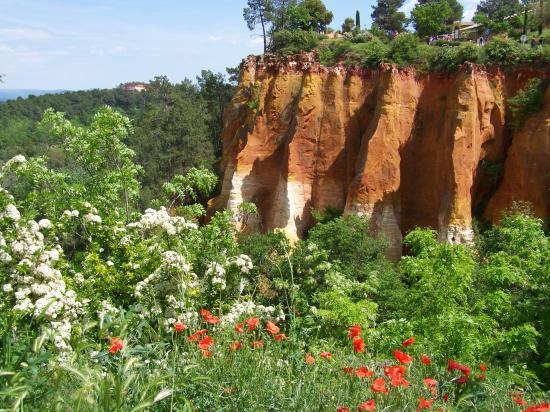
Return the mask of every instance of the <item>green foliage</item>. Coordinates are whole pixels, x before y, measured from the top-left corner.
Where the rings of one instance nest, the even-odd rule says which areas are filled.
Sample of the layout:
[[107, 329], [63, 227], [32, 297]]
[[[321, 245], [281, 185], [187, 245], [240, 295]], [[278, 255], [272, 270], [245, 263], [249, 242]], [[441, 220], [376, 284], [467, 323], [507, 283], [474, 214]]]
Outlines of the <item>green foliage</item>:
[[388, 55], [388, 59], [392, 62], [396, 63], [398, 66], [403, 67], [410, 66], [419, 61], [421, 53], [421, 46], [417, 37], [409, 33], [403, 33], [396, 37], [390, 44]]
[[275, 33], [273, 37], [273, 50], [284, 55], [296, 54], [302, 51], [310, 51], [319, 45], [321, 38], [319, 34], [313, 31], [293, 30], [282, 30]]
[[443, 0], [439, 1], [434, 1], [423, 4], [417, 4], [411, 12], [411, 18], [416, 31], [420, 37], [437, 35], [445, 31], [448, 20], [452, 17], [453, 12], [447, 1]]
[[453, 27], [452, 28], [453, 23], [457, 21], [461, 21], [463, 16], [463, 11], [464, 9], [461, 3], [457, 0], [419, 0], [418, 3], [420, 5], [425, 5], [431, 3], [437, 3], [442, 2], [440, 3], [446, 2], [451, 9], [451, 13], [446, 21], [447, 25], [447, 30], [451, 31]]
[[511, 98], [508, 101], [512, 117], [512, 125], [517, 130], [521, 129], [521, 128], [527, 119], [538, 111], [543, 106], [545, 93], [549, 83], [546, 79], [535, 78], [529, 80], [529, 82]]
[[406, 19], [406, 14], [398, 10], [403, 6], [404, 0], [378, 0], [376, 5], [373, 7], [373, 11], [371, 17], [373, 21], [373, 25], [383, 30], [396, 30], [400, 32], [403, 30]]
[[333, 13], [328, 10], [322, 0], [303, 0], [295, 4], [290, 5], [287, 11], [288, 29], [292, 31], [297, 30], [318, 32], [319, 33], [325, 30], [331, 22], [333, 18]]
[[338, 63], [351, 48], [351, 43], [348, 41], [333, 41], [326, 44], [319, 48], [319, 59], [320, 63], [326, 66], [333, 66]]
[[493, 21], [501, 21], [508, 17], [520, 12], [520, 2], [517, 0], [482, 0], [477, 6], [476, 13], [482, 13], [489, 19]]
[[504, 66], [512, 66], [521, 62], [522, 56], [522, 50], [517, 42], [515, 42], [497, 37], [492, 39], [484, 48], [485, 55], [489, 64], [496, 64]]
[[456, 46], [438, 48], [430, 57], [430, 67], [434, 70], [452, 72], [458, 69], [459, 66], [467, 62], [477, 63], [479, 58], [479, 47], [471, 43], [464, 43]]
[[355, 24], [355, 22], [353, 18], [349, 17], [347, 17], [342, 25], [342, 32], [345, 33], [349, 33], [353, 31]]

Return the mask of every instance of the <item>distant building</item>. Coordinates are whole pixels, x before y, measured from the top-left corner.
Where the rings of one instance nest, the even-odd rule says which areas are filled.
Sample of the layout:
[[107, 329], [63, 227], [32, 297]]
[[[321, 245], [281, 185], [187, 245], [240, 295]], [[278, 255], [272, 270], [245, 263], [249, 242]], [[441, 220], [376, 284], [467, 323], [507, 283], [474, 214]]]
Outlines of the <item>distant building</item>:
[[130, 82], [119, 85], [121, 86], [118, 87], [123, 90], [130, 91], [137, 91], [141, 92], [147, 90], [148, 86], [146, 83], [140, 82]]

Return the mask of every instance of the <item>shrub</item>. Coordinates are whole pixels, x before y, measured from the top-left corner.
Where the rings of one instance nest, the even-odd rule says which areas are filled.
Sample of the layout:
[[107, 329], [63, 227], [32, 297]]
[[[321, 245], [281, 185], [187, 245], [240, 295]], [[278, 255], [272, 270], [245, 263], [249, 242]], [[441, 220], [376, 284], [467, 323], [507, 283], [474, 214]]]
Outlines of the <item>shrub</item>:
[[358, 64], [365, 67], [374, 69], [379, 67], [379, 65], [387, 59], [388, 53], [388, 46], [375, 37], [373, 40], [366, 43], [354, 45], [348, 55], [347, 62], [354, 64]]
[[418, 62], [421, 48], [418, 37], [409, 33], [402, 33], [393, 40], [390, 44], [388, 56], [389, 60], [401, 67], [411, 66]]
[[303, 51], [310, 51], [317, 47], [322, 37], [317, 33], [312, 31], [294, 30], [282, 30], [276, 32], [273, 37], [273, 50], [284, 55], [289, 55], [296, 54]]
[[479, 54], [478, 56], [479, 49], [476, 45], [469, 43], [462, 43], [457, 46], [436, 48], [434, 53], [430, 57], [430, 67], [435, 70], [451, 72], [455, 70], [461, 65], [467, 62], [477, 63], [479, 59]]
[[321, 64], [328, 67], [333, 66], [338, 63], [343, 56], [349, 51], [351, 47], [351, 43], [345, 39], [340, 41], [335, 41], [331, 42], [324, 46], [319, 49], [319, 60]]
[[504, 66], [506, 67], [515, 65], [521, 62], [523, 53], [521, 48], [515, 41], [495, 37], [484, 46], [484, 53], [486, 57], [486, 63], [491, 64]]
[[529, 80], [525, 87], [520, 90], [516, 95], [508, 100], [512, 117], [512, 124], [515, 129], [518, 130], [522, 127], [527, 118], [537, 112], [541, 108], [544, 103], [544, 98], [546, 89], [549, 83], [548, 79], [533, 78]]

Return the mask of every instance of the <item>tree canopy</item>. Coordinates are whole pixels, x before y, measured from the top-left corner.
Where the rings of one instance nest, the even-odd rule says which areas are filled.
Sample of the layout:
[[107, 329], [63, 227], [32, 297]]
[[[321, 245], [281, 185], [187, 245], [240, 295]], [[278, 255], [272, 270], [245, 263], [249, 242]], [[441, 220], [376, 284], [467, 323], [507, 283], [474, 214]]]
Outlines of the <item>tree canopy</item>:
[[403, 6], [404, 0], [378, 0], [377, 4], [373, 7], [373, 11], [371, 15], [374, 25], [384, 30], [393, 30], [402, 31], [406, 20], [405, 14], [398, 10]]

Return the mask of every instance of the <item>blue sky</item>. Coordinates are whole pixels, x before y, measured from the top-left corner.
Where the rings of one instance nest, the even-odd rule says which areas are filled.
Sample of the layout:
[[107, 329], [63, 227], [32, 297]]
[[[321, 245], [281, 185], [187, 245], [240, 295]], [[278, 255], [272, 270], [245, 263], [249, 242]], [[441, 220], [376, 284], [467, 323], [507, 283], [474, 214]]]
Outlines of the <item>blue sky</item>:
[[[246, 0], [0, 0], [0, 73], [6, 76], [0, 88], [53, 89], [80, 89], [112, 87], [127, 81], [147, 81], [158, 75], [166, 75], [173, 81], [180, 81], [187, 77], [193, 79], [203, 68], [221, 72], [228, 66], [236, 66], [247, 54], [256, 54], [262, 51], [261, 37], [248, 30], [242, 18], [242, 11]], [[327, 7], [334, 12], [335, 18], [332, 27], [338, 27], [347, 16], [354, 16], [357, 9], [361, 11], [363, 25], [370, 26], [371, 6], [376, 0], [324, 0]], [[470, 17], [475, 7], [475, 0], [465, 0], [466, 17]], [[416, 0], [405, 0], [405, 11], [411, 10]]]

